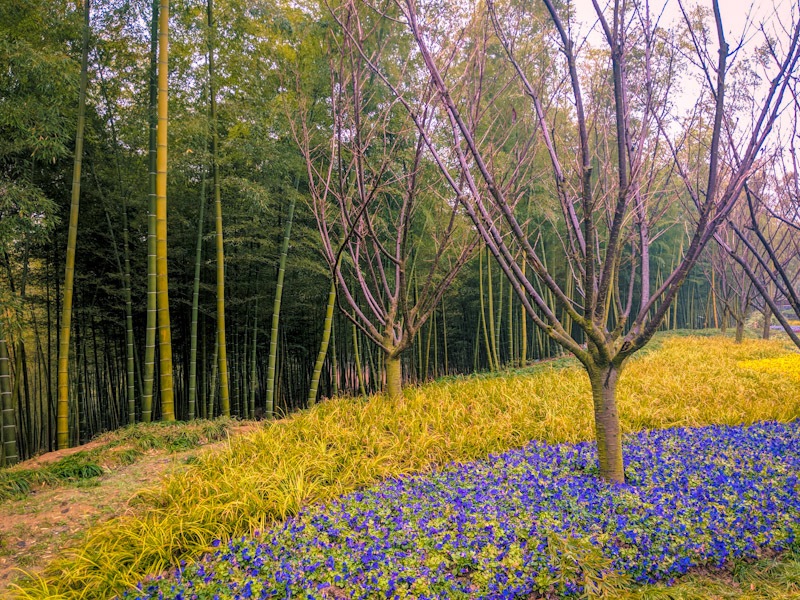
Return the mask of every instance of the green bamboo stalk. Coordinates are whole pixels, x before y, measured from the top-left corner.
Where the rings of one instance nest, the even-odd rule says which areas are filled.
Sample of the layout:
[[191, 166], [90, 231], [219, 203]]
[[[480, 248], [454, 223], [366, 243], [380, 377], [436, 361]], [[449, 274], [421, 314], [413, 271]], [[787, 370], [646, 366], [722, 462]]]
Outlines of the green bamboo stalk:
[[151, 423], [155, 366], [157, 321], [157, 261], [156, 257], [157, 151], [157, 141], [158, 59], [158, 31], [160, 0], [152, 0], [151, 29], [149, 102], [148, 106], [149, 128], [149, 148], [148, 153], [149, 173], [147, 257], [147, 301], [142, 406], [142, 422]]
[[335, 325], [332, 324], [331, 331], [331, 358], [332, 380], [331, 384], [333, 396], [338, 396], [339, 390], [339, 376], [335, 337]]
[[433, 348], [433, 374], [434, 378], [438, 377], [439, 369], [439, 333], [436, 313], [435, 308], [431, 316], [433, 320], [433, 329], [434, 333]]
[[[524, 367], [527, 363], [528, 332], [527, 331], [527, 313], [525, 307], [521, 306], [520, 322], [521, 330], [520, 355], [520, 366]], [[526, 267], [527, 266], [525, 261], [522, 262], [522, 269], [523, 277], [525, 277]]]
[[90, 0], [84, 0], [84, 22], [82, 56], [75, 151], [66, 259], [64, 288], [58, 361], [57, 445], [60, 450], [69, 447], [69, 380], [68, 369], [74, 283], [74, 272], [80, 197], [81, 173], [85, 120], [86, 92], [88, 77], [88, 55], [90, 20]]
[[213, 419], [215, 414], [216, 386], [217, 388], [218, 357], [218, 339], [215, 335], [215, 347], [212, 361], [209, 396], [208, 397], [208, 404], [206, 409], [207, 419]]
[[133, 324], [131, 282], [131, 272], [129, 244], [129, 227], [127, 215], [127, 203], [123, 195], [122, 207], [123, 231], [123, 259], [124, 263], [123, 280], [123, 289], [125, 304], [126, 328], [126, 393], [128, 409], [128, 423], [132, 425], [136, 420], [135, 397], [135, 344]]
[[496, 367], [493, 359], [493, 355], [489, 338], [489, 332], [487, 328], [487, 324], [485, 310], [485, 300], [483, 276], [483, 253], [482, 249], [479, 253], [479, 291], [481, 315], [481, 321], [486, 352], [490, 370], [492, 371], [496, 369]]
[[331, 282], [326, 309], [322, 340], [315, 364], [312, 376], [311, 385], [306, 404], [310, 407], [315, 404], [318, 392], [318, 387], [321, 376], [322, 369], [327, 353], [332, 330], [333, 318], [336, 295], [336, 280], [334, 275]]
[[251, 418], [255, 418], [255, 403], [258, 386], [257, 355], [258, 323], [258, 301], [256, 301], [252, 340], [251, 370], [250, 381], [249, 414]]
[[114, 256], [123, 281], [123, 293], [125, 304], [126, 325], [125, 329], [126, 347], [126, 395], [128, 414], [128, 423], [135, 423], [135, 392], [134, 369], [134, 345], [132, 311], [132, 301], [130, 287], [130, 264], [127, 246], [127, 225], [126, 206], [123, 199], [123, 233], [125, 244], [124, 266], [120, 257], [110, 216], [108, 211], [104, 206], [104, 211], [111, 239]]
[[127, 195], [125, 191], [119, 157], [119, 147], [116, 129], [116, 121], [113, 108], [108, 96], [104, 78], [101, 69], [100, 78], [101, 91], [107, 108], [114, 151], [114, 159], [119, 191], [121, 195], [121, 208], [123, 235], [123, 264], [120, 264], [119, 254], [107, 209], [106, 216], [109, 221], [109, 229], [111, 234], [116, 261], [122, 277], [123, 293], [125, 307], [126, 371], [126, 394], [128, 413], [128, 423], [134, 423], [136, 418], [135, 403], [135, 345], [133, 325], [131, 284], [129, 238], [129, 228], [127, 212]]
[[446, 376], [449, 375], [448, 352], [447, 333], [446, 315], [446, 311], [445, 302], [443, 296], [442, 303], [442, 320], [443, 342], [444, 375]]
[[501, 336], [502, 330], [504, 305], [503, 301], [504, 295], [504, 283], [505, 277], [503, 277], [501, 272], [499, 279], [498, 286], [497, 319], [496, 317], [496, 342], [495, 340], [496, 358], [499, 367], [502, 363], [503, 365], [501, 351], [502, 346], [501, 343]]
[[275, 369], [276, 365], [281, 301], [287, 256], [296, 197], [296, 193], [292, 193], [289, 204], [281, 250], [275, 296], [273, 305], [272, 324], [267, 379], [266, 402], [266, 419], [272, 419], [274, 410], [275, 382]]
[[208, 52], [209, 86], [210, 109], [212, 136], [212, 173], [215, 203], [216, 255], [217, 327], [217, 334], [219, 346], [219, 367], [221, 412], [223, 416], [230, 416], [230, 399], [225, 320], [225, 289], [224, 284], [225, 272], [222, 213], [218, 153], [218, 124], [216, 104], [215, 71], [215, 47], [216, 27], [213, 15], [213, 0], [207, 0], [207, 22], [209, 30], [208, 41], [209, 45]]
[[360, 356], [359, 352], [358, 333], [357, 327], [354, 323], [352, 326], [352, 332], [354, 351], [354, 357], [356, 365], [360, 396], [365, 396], [366, 394], [364, 379]]
[[161, 0], [159, 12], [158, 106], [156, 204], [156, 269], [159, 351], [159, 364], [161, 415], [162, 421], [174, 421], [174, 402], [173, 369], [168, 287], [167, 250], [167, 185], [168, 71], [169, 0]]
[[16, 434], [16, 423], [12, 391], [10, 371], [10, 364], [7, 345], [1, 319], [0, 322], [0, 408], [2, 408], [2, 437], [4, 460], [6, 467], [18, 463], [18, 452]]
[[500, 370], [500, 362], [497, 341], [495, 324], [494, 301], [491, 262], [488, 246], [487, 249], [487, 282], [488, 302], [489, 324], [489, 333], [492, 353], [493, 369]]
[[204, 169], [201, 181], [200, 203], [198, 217], [195, 258], [194, 280], [193, 287], [191, 316], [190, 339], [189, 376], [188, 416], [189, 420], [195, 420], [197, 391], [197, 351], [198, 329], [199, 294], [202, 259], [202, 242], [205, 206], [206, 202], [206, 178]]
[[509, 284], [508, 303], [508, 327], [509, 337], [508, 341], [509, 359], [509, 364], [513, 366], [518, 365], [517, 357], [515, 352], [514, 343], [515, 338], [514, 333], [513, 306], [513, 301], [514, 295], [512, 292], [511, 286]]

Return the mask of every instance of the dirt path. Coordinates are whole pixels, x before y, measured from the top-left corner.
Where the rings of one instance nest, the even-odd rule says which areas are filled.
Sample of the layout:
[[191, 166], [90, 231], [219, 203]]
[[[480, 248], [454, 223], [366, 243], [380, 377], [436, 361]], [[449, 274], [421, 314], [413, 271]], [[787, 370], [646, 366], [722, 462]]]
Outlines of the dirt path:
[[140, 489], [154, 485], [165, 474], [185, 467], [185, 458], [197, 451], [191, 451], [168, 455], [161, 454], [147, 455], [133, 465], [118, 468], [80, 486], [37, 487], [24, 499], [0, 502], [0, 597], [12, 580], [20, 576], [18, 569], [36, 573], [65, 548], [75, 543], [86, 529], [93, 524], [122, 514], [129, 510], [129, 500]]
[[[30, 573], [37, 573], [69, 546], [75, 545], [90, 526], [130, 511], [130, 499], [140, 490], [154, 486], [166, 475], [185, 468], [189, 457], [226, 443], [217, 441], [182, 452], [170, 453], [165, 450], [148, 451], [132, 465], [114, 467], [101, 476], [78, 483], [55, 486], [36, 486], [24, 499], [0, 501], [0, 599], [13, 580], [21, 576], [20, 570]], [[33, 469], [55, 461], [80, 450], [87, 450], [102, 444], [95, 442], [73, 449], [52, 452], [27, 461], [18, 467]], [[254, 430], [259, 426], [249, 423], [238, 423], [227, 431], [231, 436]]]

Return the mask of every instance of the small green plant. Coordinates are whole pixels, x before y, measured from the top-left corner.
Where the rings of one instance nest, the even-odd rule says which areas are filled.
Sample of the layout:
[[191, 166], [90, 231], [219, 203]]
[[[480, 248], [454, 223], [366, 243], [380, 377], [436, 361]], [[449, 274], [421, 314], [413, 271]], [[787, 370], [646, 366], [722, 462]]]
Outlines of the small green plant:
[[104, 473], [103, 467], [93, 461], [86, 452], [78, 452], [74, 454], [61, 459], [46, 468], [46, 471], [56, 479], [64, 481], [75, 481], [89, 479], [98, 477]]
[[115, 455], [117, 460], [119, 464], [125, 466], [133, 464], [140, 458], [145, 454], [137, 448], [127, 448], [119, 452]]
[[31, 471], [25, 470], [18, 470], [12, 471], [4, 470], [0, 472], [0, 501], [25, 496], [30, 492], [32, 475]]

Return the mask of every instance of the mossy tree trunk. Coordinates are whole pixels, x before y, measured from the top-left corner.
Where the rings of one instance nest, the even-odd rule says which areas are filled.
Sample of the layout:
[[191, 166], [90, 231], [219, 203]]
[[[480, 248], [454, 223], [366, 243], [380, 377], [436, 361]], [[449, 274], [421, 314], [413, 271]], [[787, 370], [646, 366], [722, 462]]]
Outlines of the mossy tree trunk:
[[386, 376], [386, 385], [385, 392], [388, 398], [392, 400], [399, 400], [403, 398], [402, 387], [402, 362], [399, 353], [395, 352], [388, 352], [384, 351], [384, 361]]

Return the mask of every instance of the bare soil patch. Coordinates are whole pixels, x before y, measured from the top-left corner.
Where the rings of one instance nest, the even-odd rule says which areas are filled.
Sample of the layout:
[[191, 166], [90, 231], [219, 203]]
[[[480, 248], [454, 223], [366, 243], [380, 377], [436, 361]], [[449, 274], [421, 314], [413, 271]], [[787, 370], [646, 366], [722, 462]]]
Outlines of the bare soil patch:
[[[132, 511], [131, 499], [140, 491], [158, 484], [163, 477], [185, 468], [190, 457], [224, 443], [219, 441], [181, 452], [170, 453], [165, 450], [152, 450], [145, 452], [134, 464], [109, 466], [108, 462], [101, 460], [107, 471], [102, 476], [73, 484], [55, 485], [37, 485], [23, 498], [0, 502], [0, 598], [4, 595], [10, 583], [25, 573], [36, 574], [67, 548], [76, 544], [88, 528], [95, 524]], [[107, 442], [102, 438], [82, 446], [48, 453], [26, 461], [14, 468], [37, 469], [77, 452], [101, 448]], [[259, 429], [258, 423], [246, 423], [231, 424], [228, 434], [232, 436]]]

